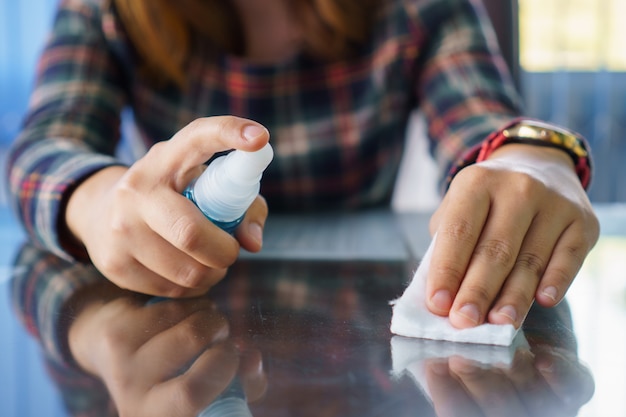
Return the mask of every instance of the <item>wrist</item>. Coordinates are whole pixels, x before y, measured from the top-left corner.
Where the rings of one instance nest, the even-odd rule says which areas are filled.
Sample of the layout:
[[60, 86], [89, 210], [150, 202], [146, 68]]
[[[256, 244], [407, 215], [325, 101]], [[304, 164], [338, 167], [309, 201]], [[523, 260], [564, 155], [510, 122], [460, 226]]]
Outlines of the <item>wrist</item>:
[[91, 222], [91, 218], [96, 210], [97, 205], [104, 201], [105, 195], [124, 174], [128, 168], [121, 166], [111, 166], [96, 172], [82, 181], [69, 195], [65, 209], [64, 219], [65, 231], [65, 240], [70, 246], [83, 245], [84, 236]]
[[495, 159], [505, 160], [526, 161], [534, 163], [542, 162], [561, 165], [570, 169], [575, 173], [575, 166], [573, 161], [569, 155], [559, 149], [540, 147], [527, 144], [514, 143], [510, 143], [502, 146], [492, 152], [485, 160], [497, 160]]
[[535, 147], [537, 156], [540, 152], [550, 156], [557, 156], [556, 150], [569, 158], [576, 174], [584, 188], [588, 187], [591, 175], [591, 163], [587, 144], [583, 137], [572, 131], [536, 120], [519, 118], [513, 121], [502, 129], [492, 134], [481, 144], [476, 157], [476, 162], [488, 160], [494, 152], [506, 145], [518, 144], [525, 145], [530, 148]]

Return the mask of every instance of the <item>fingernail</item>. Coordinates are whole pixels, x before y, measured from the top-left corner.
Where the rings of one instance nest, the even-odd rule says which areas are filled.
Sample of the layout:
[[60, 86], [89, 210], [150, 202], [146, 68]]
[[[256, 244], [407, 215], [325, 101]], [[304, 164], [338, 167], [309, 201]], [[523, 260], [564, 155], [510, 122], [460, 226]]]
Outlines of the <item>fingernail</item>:
[[437, 290], [431, 298], [432, 305], [443, 312], [448, 312], [452, 304], [452, 298], [448, 290]]
[[480, 314], [476, 305], [472, 304], [465, 304], [457, 311], [460, 315], [473, 322], [476, 326], [479, 322], [480, 316]]
[[553, 301], [557, 301], [557, 297], [558, 293], [557, 289], [553, 286], [551, 286], [544, 288], [544, 290], [542, 292], [543, 295], [549, 298]]
[[498, 310], [498, 314], [502, 315], [508, 318], [511, 322], [515, 323], [517, 320], [517, 313], [514, 307], [510, 305], [505, 305], [507, 306], [504, 306]]
[[244, 127], [242, 133], [245, 139], [249, 141], [251, 141], [266, 133], [266, 129], [258, 125], [249, 124]]
[[253, 222], [251, 223], [250, 223], [248, 227], [248, 231], [250, 235], [259, 245], [260, 246], [262, 245], [263, 237], [263, 230], [260, 224]]

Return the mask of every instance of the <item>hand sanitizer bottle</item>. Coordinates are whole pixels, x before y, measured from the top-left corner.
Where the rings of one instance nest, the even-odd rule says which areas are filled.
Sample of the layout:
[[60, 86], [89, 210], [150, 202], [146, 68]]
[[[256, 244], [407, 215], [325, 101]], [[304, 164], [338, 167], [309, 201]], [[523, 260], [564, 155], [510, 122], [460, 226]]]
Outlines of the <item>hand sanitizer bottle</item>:
[[237, 150], [231, 152], [212, 161], [203, 173], [187, 187], [183, 194], [197, 205], [206, 217], [221, 228], [231, 234], [241, 222], [247, 210], [259, 193], [261, 176], [273, 158], [273, 151], [269, 143], [256, 152], [248, 152]]

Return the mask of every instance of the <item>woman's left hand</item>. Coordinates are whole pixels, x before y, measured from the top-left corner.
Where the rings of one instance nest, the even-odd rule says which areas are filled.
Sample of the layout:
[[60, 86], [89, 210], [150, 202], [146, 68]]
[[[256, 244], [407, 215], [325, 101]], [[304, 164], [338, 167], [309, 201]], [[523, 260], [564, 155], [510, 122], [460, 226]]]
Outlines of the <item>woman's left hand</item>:
[[599, 235], [599, 224], [588, 198], [574, 170], [571, 158], [562, 150], [522, 144], [508, 144], [495, 151], [488, 160], [466, 167], [455, 176], [443, 201], [431, 219], [431, 233], [437, 233], [427, 284], [427, 306], [433, 313], [449, 317], [452, 324], [458, 328], [467, 328], [486, 322], [501, 324], [510, 323], [519, 328], [534, 299], [544, 307], [554, 306], [562, 299]]

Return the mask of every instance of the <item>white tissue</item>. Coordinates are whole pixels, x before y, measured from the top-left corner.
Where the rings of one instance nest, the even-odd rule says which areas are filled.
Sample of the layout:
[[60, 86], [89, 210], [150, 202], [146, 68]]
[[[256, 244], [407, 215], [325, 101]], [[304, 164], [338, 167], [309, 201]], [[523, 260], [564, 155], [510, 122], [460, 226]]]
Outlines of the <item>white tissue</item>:
[[426, 288], [426, 279], [435, 238], [433, 239], [416, 272], [411, 282], [400, 298], [391, 302], [393, 310], [391, 325], [391, 332], [398, 335], [417, 338], [467, 343], [507, 346], [511, 345], [518, 330], [511, 324], [499, 325], [486, 323], [472, 328], [460, 329], [453, 327], [448, 318], [436, 315], [430, 312], [425, 304]]

